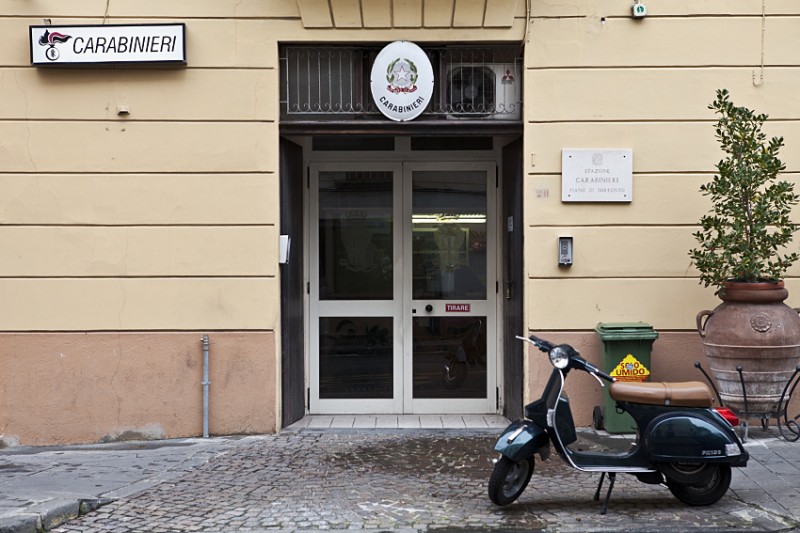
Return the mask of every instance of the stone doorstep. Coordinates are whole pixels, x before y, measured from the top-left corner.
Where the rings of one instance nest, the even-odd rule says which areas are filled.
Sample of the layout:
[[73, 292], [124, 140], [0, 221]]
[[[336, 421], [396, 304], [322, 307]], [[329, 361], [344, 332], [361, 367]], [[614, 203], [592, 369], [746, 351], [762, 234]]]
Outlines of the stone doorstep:
[[26, 508], [24, 512], [0, 516], [0, 533], [35, 533], [52, 530], [69, 520], [93, 511], [104, 505], [114, 501], [116, 499], [104, 498], [74, 500], [66, 499], [54, 499], [41, 502]]

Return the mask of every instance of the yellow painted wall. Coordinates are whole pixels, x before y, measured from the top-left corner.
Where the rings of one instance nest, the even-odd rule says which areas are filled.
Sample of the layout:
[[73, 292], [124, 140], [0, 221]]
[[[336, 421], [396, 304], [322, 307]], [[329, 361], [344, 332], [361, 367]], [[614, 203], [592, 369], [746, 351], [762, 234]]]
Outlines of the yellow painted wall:
[[[5, 304], [0, 328], [18, 331], [77, 330], [278, 328], [278, 277], [277, 260], [278, 214], [278, 43], [283, 42], [370, 42], [404, 38], [423, 41], [520, 40], [524, 32], [524, 3], [511, 0], [461, 0], [364, 4], [358, 0], [292, 1], [287, 0], [253, 1], [112, 2], [90, 1], [47, 5], [0, 0], [0, 159], [0, 244], [9, 254], [0, 267], [0, 294]], [[55, 25], [77, 24], [186, 22], [187, 63], [186, 67], [147, 67], [37, 68], [29, 65], [28, 25], [41, 24], [46, 16]], [[221, 300], [236, 300], [239, 291], [249, 294], [244, 305], [224, 305], [225, 312], [212, 312], [203, 302], [215, 295]], [[318, 29], [306, 19], [315, 16], [310, 8], [326, 12], [335, 21], [334, 27]], [[39, 305], [70, 312], [40, 312]], [[362, 21], [385, 19], [363, 29]], [[120, 105], [131, 111], [126, 116], [116, 114]], [[486, 20], [491, 29], [475, 32]], [[67, 298], [66, 307], [53, 305]]]
[[[0, 242], [6, 259], [0, 263], [0, 296], [4, 302], [0, 323], [5, 331], [92, 330], [277, 329], [279, 293], [277, 261], [278, 205], [277, 44], [265, 28], [300, 22], [296, 2], [194, 2], [162, 3], [111, 2], [106, 23], [159, 23], [144, 16], [168, 17], [164, 21], [187, 22], [187, 66], [166, 68], [110, 67], [45, 69], [29, 66], [27, 25], [40, 24], [46, 15], [55, 25], [102, 23], [107, 2], [74, 2], [69, 9], [56, 1], [50, 8], [6, 1], [0, 3], [0, 168]], [[117, 106], [127, 106], [131, 114], [118, 117]]]
[[[405, 39], [426, 42], [520, 42], [525, 32], [525, 3], [517, 0], [419, 0], [384, 2], [357, 0], [114, 0], [91, 0], [27, 2], [0, 0], [0, 302], [0, 388], [0, 443], [39, 444], [93, 441], [129, 432], [146, 437], [196, 435], [200, 428], [198, 340], [205, 331], [212, 336], [212, 433], [270, 432], [280, 427], [280, 270], [278, 265], [279, 201], [279, 43], [371, 43]], [[42, 25], [47, 18], [55, 25], [185, 22], [187, 66], [151, 67], [145, 65], [44, 68], [30, 66], [28, 25]], [[71, 416], [56, 430], [51, 426], [60, 406], [69, 406]], [[36, 381], [48, 393], [28, 399], [24, 384]], [[107, 383], [123, 368], [127, 389]], [[146, 405], [137, 400], [144, 389], [150, 393]]]
[[521, 0], [296, 0], [304, 28], [437, 28], [463, 27], [482, 28], [507, 28], [512, 26], [515, 18], [525, 16], [526, 2]]
[[[648, 16], [642, 20], [631, 19], [630, 3], [579, 0], [563, 3], [534, 2], [526, 49], [524, 161], [528, 170], [525, 185], [527, 325], [532, 329], [592, 330], [598, 322], [643, 320], [661, 331], [694, 331], [697, 310], [714, 307], [718, 302], [711, 289], [700, 287], [686, 252], [696, 245], [692, 234], [700, 217], [711, 207], [697, 189], [710, 179], [722, 154], [714, 137], [715, 114], [707, 108], [718, 88], [729, 88], [734, 102], [770, 114], [766, 133], [785, 137], [786, 146], [780, 155], [788, 167], [784, 178], [800, 183], [800, 60], [789, 52], [797, 39], [796, 25], [800, 22], [800, 5], [787, 1], [768, 0], [762, 17], [762, 1], [647, 2]], [[629, 148], [633, 150], [633, 201], [628, 204], [561, 203], [561, 152], [563, 148]], [[557, 268], [557, 236], [573, 236], [576, 262], [569, 268]], [[800, 268], [794, 266], [787, 280], [791, 303], [800, 301]]]
[[[26, 3], [0, 0], [0, 263], [0, 415], [0, 443], [43, 444], [97, 441], [131, 434], [142, 438], [192, 436], [202, 432], [202, 333], [211, 335], [211, 434], [269, 432], [280, 428], [280, 290], [278, 259], [279, 185], [278, 170], [278, 35], [302, 29], [296, 1], [255, 1], [117, 2], [91, 1]], [[42, 24], [45, 17], [55, 25], [73, 24], [186, 22], [187, 63], [186, 67], [93, 67], [37, 68], [29, 65], [28, 26]], [[30, 382], [44, 393], [29, 396]], [[117, 115], [120, 105], [130, 110], [129, 115]]]
[[[269, 358], [266, 408], [274, 415], [256, 426], [279, 424], [280, 371], [278, 233], [279, 43], [378, 43], [401, 39], [430, 43], [500, 42], [525, 44], [524, 181], [526, 327], [588, 336], [598, 321], [644, 320], [663, 332], [676, 332], [685, 348], [697, 311], [717, 304], [711, 290], [699, 286], [686, 254], [696, 222], [709, 205], [696, 189], [709, 178], [720, 155], [713, 137], [713, 114], [707, 108], [716, 88], [729, 88], [736, 103], [772, 114], [767, 133], [785, 136], [786, 178], [800, 178], [800, 63], [800, 7], [795, 0], [651, 0], [644, 21], [630, 18], [630, 2], [587, 0], [553, 2], [502, 0], [191, 0], [76, 0], [71, 2], [0, 0], [0, 309], [0, 332], [35, 333], [40, 344], [49, 332], [193, 332], [209, 330], [259, 332], [252, 342], [271, 344], [247, 352]], [[35, 68], [30, 66], [27, 28], [46, 18], [56, 25], [80, 24], [186, 22], [188, 66], [164, 68]], [[629, 205], [565, 204], [560, 201], [562, 148], [629, 148], [633, 150], [633, 200]], [[567, 270], [556, 268], [556, 238], [562, 234], [575, 238], [575, 265]], [[793, 269], [787, 283], [792, 294], [800, 293], [800, 269]], [[117, 116], [117, 106], [129, 107], [130, 115]]]

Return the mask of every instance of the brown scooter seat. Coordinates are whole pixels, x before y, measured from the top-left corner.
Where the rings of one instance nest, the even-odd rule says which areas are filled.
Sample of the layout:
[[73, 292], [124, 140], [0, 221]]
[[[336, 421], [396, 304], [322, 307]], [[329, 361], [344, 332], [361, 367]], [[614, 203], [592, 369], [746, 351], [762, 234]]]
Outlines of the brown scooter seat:
[[618, 382], [610, 384], [610, 397], [617, 401], [655, 405], [686, 407], [712, 407], [712, 397], [708, 388], [704, 383], [695, 381], [671, 383], [663, 382]]

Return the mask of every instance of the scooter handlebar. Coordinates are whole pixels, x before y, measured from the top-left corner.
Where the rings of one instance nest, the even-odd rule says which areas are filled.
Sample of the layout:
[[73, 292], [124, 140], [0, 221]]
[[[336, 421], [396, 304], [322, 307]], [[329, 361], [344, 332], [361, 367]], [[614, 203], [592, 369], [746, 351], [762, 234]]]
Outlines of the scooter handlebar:
[[[530, 334], [530, 337], [517, 336], [517, 339], [525, 341], [533, 345], [543, 352], [548, 353], [556, 346], [550, 342]], [[577, 352], [575, 352], [576, 359], [582, 363], [586, 371], [595, 375], [599, 378], [612, 383], [617, 379], [602, 371], [584, 359], [578, 356]]]
[[527, 339], [522, 339], [526, 340], [538, 348], [541, 352], [549, 353], [553, 349], [555, 345], [543, 339], [537, 337], [531, 334]]
[[586, 370], [591, 373], [604, 380], [612, 383], [616, 381], [616, 379], [608, 374], [600, 370], [589, 362], [584, 360]]

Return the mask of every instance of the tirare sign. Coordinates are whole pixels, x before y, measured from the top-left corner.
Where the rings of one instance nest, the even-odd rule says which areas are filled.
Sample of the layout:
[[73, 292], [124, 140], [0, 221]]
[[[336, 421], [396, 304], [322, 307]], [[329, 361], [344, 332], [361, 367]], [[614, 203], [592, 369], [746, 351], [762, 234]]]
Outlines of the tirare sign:
[[35, 65], [92, 64], [149, 63], [186, 63], [185, 46], [185, 25], [181, 23], [172, 24], [120, 25], [52, 26], [30, 26], [30, 39], [31, 63]]
[[434, 83], [432, 65], [426, 53], [416, 44], [406, 41], [395, 41], [383, 48], [374, 61], [371, 73], [371, 93], [376, 104], [382, 114], [394, 121], [406, 121], [414, 119], [422, 113], [431, 101]]

